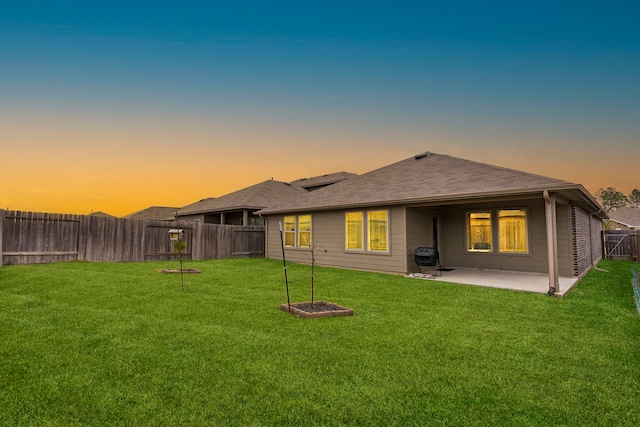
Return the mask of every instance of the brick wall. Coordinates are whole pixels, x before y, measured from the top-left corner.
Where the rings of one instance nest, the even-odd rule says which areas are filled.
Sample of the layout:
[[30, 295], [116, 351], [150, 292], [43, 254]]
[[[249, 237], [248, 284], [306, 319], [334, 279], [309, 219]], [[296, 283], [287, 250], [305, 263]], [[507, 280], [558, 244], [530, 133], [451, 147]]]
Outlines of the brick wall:
[[592, 258], [594, 264], [598, 262], [602, 257], [604, 253], [603, 246], [602, 233], [604, 228], [603, 221], [597, 218], [591, 217], [591, 224]]
[[602, 242], [600, 237], [602, 228], [602, 222], [596, 218], [592, 218], [586, 211], [577, 206], [573, 205], [571, 208], [571, 215], [573, 242], [573, 259], [574, 275], [579, 276], [590, 268], [595, 262], [601, 258], [602, 250]]

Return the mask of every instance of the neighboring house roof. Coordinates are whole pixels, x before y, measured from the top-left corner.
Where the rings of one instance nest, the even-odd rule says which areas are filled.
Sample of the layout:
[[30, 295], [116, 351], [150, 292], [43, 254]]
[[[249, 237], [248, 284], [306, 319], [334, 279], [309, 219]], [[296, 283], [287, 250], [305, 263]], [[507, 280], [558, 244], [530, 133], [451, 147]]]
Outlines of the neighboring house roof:
[[271, 180], [268, 180], [263, 182], [217, 198], [208, 198], [184, 207], [178, 211], [178, 216], [212, 212], [219, 212], [243, 209], [249, 209], [258, 210], [275, 204], [279, 204], [303, 194], [307, 194], [307, 191], [300, 187], [283, 182]]
[[573, 190], [565, 196], [571, 200], [573, 198], [596, 209], [600, 207], [593, 197], [580, 185], [565, 181], [435, 153], [423, 153], [415, 156], [361, 175], [356, 176], [310, 193], [294, 200], [290, 199], [263, 209], [260, 213], [269, 214], [296, 211], [324, 210], [374, 205], [387, 205], [413, 203], [443, 202], [464, 199], [483, 198], [494, 196], [541, 192], [545, 190]]
[[153, 206], [147, 208], [125, 216], [124, 218], [130, 219], [145, 220], [156, 220], [171, 221], [175, 219], [175, 214], [181, 208], [173, 207], [169, 207]]
[[89, 216], [103, 217], [116, 218], [115, 216], [101, 211], [97, 211], [89, 214]]
[[352, 173], [342, 171], [340, 172], [319, 176], [308, 178], [302, 178], [291, 182], [290, 184], [298, 186], [304, 188], [305, 190], [312, 191], [326, 186], [331, 185], [357, 175]]
[[640, 228], [640, 209], [636, 208], [628, 207], [622, 207], [608, 213], [610, 220], [630, 228]]

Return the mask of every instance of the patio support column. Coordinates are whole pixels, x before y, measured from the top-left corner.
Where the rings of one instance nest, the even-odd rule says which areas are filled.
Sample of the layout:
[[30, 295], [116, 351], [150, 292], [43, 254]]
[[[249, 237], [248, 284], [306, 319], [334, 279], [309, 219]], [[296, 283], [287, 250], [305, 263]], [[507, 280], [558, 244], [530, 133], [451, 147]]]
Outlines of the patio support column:
[[548, 260], [549, 282], [549, 295], [559, 291], [558, 266], [557, 232], [556, 223], [556, 202], [555, 197], [549, 195], [548, 191], [546, 190], [542, 193], [545, 200], [545, 212], [546, 222], [547, 242]]
[[248, 222], [248, 210], [244, 209], [243, 212], [243, 221], [242, 225], [245, 226], [249, 225]]
[[225, 224], [225, 216], [224, 212], [221, 212], [220, 215], [220, 225]]

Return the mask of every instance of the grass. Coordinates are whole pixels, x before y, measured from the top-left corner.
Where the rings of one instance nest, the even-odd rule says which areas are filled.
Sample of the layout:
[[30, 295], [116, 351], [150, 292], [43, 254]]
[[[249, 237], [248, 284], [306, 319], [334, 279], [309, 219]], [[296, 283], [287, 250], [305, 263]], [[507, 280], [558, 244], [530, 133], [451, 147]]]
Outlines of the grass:
[[[277, 310], [286, 299], [282, 264], [266, 259], [237, 259], [186, 263], [185, 268], [198, 268], [203, 274], [185, 276], [185, 292], [180, 292], [180, 276], [158, 273], [161, 268], [175, 268], [175, 263], [72, 263], [0, 267], [0, 425], [236, 425], [240, 426], [289, 425], [515, 425], [640, 425], [640, 316], [635, 313], [630, 277], [631, 263], [604, 261], [599, 265], [608, 272], [593, 270], [562, 300], [542, 295], [327, 268], [316, 268], [316, 300], [327, 300], [356, 310], [353, 317], [301, 319]], [[310, 300], [309, 266], [289, 264], [291, 302]]]

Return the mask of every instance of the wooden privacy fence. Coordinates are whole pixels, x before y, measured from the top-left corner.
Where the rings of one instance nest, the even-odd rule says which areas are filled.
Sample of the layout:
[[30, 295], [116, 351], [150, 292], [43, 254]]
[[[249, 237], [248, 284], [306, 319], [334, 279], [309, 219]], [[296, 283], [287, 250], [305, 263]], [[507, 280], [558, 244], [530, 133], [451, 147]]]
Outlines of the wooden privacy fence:
[[139, 220], [111, 217], [56, 214], [0, 210], [0, 265], [11, 264], [30, 264], [81, 260], [103, 262], [151, 261], [177, 259], [178, 255], [174, 251], [173, 243], [169, 238], [169, 230], [177, 228], [184, 230], [180, 239], [187, 244], [182, 259], [199, 260], [239, 257], [264, 257], [265, 227], [206, 224], [200, 223]]
[[604, 257], [610, 259], [619, 260], [640, 261], [640, 230], [603, 230], [603, 241]]

